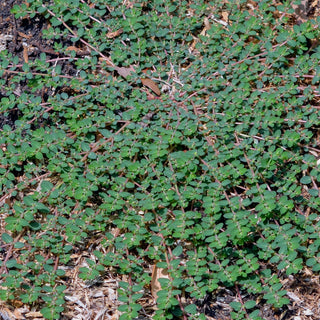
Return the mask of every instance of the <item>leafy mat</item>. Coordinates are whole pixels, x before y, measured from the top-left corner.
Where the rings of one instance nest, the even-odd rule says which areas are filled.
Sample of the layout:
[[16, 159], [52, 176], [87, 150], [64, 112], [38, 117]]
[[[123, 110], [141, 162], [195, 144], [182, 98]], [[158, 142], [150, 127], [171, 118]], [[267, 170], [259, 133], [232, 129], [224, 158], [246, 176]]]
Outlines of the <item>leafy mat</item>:
[[[214, 317], [241, 319], [268, 319], [276, 316], [289, 317], [298, 296], [285, 290], [287, 283], [306, 278], [307, 271], [315, 277], [320, 268], [319, 173], [319, 45], [319, 8], [316, 2], [308, 3], [305, 11], [306, 17], [297, 15], [290, 1], [200, 1], [196, 3], [184, 1], [49, 1], [30, 0], [26, 2], [17, 1], [7, 19], [2, 19], [0, 60], [1, 90], [0, 185], [3, 191], [0, 201], [2, 249], [0, 298], [4, 301], [3, 314], [42, 316], [47, 319], [204, 319]], [[101, 288], [91, 298], [104, 297], [92, 314], [80, 298], [81, 291], [93, 287]], [[317, 316], [315, 308], [308, 316]]]

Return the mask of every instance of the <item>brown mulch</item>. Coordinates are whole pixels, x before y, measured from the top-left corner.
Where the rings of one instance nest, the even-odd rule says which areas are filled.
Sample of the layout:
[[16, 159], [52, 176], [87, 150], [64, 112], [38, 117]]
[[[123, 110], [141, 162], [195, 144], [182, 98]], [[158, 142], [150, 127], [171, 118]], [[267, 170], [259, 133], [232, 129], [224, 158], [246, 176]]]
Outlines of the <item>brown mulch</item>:
[[[195, 301], [200, 311], [205, 313], [208, 319], [224, 320], [229, 319], [231, 310], [229, 303], [233, 301], [239, 301], [239, 297], [244, 301], [256, 299], [263, 319], [270, 320], [313, 320], [320, 319], [320, 293], [319, 276], [308, 269], [304, 270], [295, 276], [287, 277], [283, 274], [279, 274], [284, 287], [288, 291], [287, 295], [291, 302], [289, 305], [277, 310], [258, 301], [260, 297], [254, 297], [240, 293], [233, 289], [220, 288], [213, 294], [207, 295], [202, 301]], [[79, 278], [79, 268], [86, 267], [86, 258], [95, 259], [88, 250], [72, 255], [73, 266], [65, 267], [66, 275], [62, 281], [67, 287], [65, 294], [66, 303], [65, 310], [60, 319], [87, 320], [109, 319], [114, 320], [120, 318], [117, 309], [120, 303], [117, 295], [118, 281], [126, 281], [111, 270], [95, 281], [86, 282]], [[42, 30], [47, 27], [47, 23], [44, 19], [25, 17], [16, 20], [10, 11], [13, 5], [24, 3], [20, 0], [10, 0], [1, 2], [0, 11], [0, 50], [6, 49], [13, 55], [17, 55], [22, 63], [37, 57], [44, 51], [48, 56], [56, 57], [51, 42], [42, 38]], [[4, 302], [0, 303], [0, 319], [43, 319], [36, 307], [32, 308], [17, 301], [13, 301], [10, 305]], [[143, 307], [139, 319], [151, 319], [156, 307], [153, 295], [149, 292], [140, 302]], [[12, 112], [5, 116], [0, 112], [0, 129], [6, 124], [13, 126], [18, 117], [18, 113]], [[68, 60], [59, 61], [64, 72], [72, 77], [75, 71], [73, 66], [68, 64]], [[318, 16], [320, 9], [318, 4], [308, 14], [310, 18]], [[0, 217], [0, 235], [4, 230], [3, 217]], [[1, 249], [0, 256], [3, 260], [4, 249]], [[0, 98], [5, 94], [0, 87]], [[153, 272], [150, 267], [149, 274]]]

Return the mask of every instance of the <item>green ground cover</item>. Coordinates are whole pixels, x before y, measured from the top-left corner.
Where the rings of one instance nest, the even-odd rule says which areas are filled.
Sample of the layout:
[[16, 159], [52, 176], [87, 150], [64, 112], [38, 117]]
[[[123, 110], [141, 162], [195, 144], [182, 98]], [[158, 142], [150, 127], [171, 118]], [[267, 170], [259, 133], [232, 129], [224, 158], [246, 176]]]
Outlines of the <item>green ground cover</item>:
[[[299, 25], [294, 23], [290, 0], [274, 5], [274, 1], [200, 1], [193, 3], [185, 1], [80, 1], [76, 0], [50, 1], [30, 0], [12, 9], [16, 19], [33, 19], [47, 24], [41, 33], [56, 55], [44, 50], [26, 60], [5, 50], [0, 52], [1, 114], [9, 117], [15, 110], [17, 118], [13, 125], [2, 125], [0, 140], [0, 185], [2, 192], [0, 212], [4, 218], [2, 237], [3, 252], [0, 298], [5, 301], [18, 300], [33, 306], [38, 305], [45, 319], [59, 319], [63, 311], [67, 278], [63, 266], [73, 266], [73, 253], [88, 249], [88, 244], [98, 237], [100, 242], [90, 247], [93, 258], [87, 258], [87, 267], [80, 267], [80, 277], [87, 282], [109, 272], [124, 277], [119, 283], [120, 319], [133, 319], [141, 313], [141, 301], [159, 279], [161, 290], [156, 290], [157, 304], [151, 319], [206, 319], [195, 303], [221, 287], [238, 289], [240, 299], [231, 303], [233, 319], [263, 319], [260, 306], [269, 304], [278, 310], [290, 302], [280, 280], [298, 273], [306, 266], [316, 272], [320, 270], [319, 171], [318, 162], [320, 49], [312, 40], [319, 38], [319, 18], [310, 19]], [[168, 273], [167, 277], [155, 279], [149, 271], [151, 265]], [[242, 302], [243, 291], [249, 298]]]

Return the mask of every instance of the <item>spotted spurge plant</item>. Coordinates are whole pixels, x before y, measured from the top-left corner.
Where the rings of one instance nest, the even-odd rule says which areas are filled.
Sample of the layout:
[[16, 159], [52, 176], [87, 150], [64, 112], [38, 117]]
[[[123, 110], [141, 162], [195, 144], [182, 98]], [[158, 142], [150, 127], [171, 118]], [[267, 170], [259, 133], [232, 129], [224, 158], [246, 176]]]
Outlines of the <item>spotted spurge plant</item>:
[[[263, 319], [260, 306], [268, 304], [281, 311], [290, 301], [280, 279], [299, 274], [305, 266], [316, 272], [320, 270], [319, 173], [318, 163], [319, 97], [319, 47], [310, 44], [319, 37], [319, 19], [311, 19], [299, 25], [294, 23], [294, 14], [290, 1], [222, 1], [96, 1], [59, 0], [51, 1], [29, 0], [11, 9], [16, 18], [46, 22], [41, 35], [58, 55], [40, 51], [26, 62], [5, 50], [0, 52], [1, 96], [0, 113], [8, 117], [14, 112], [18, 116], [13, 125], [2, 125], [0, 139], [0, 158], [1, 213], [3, 217], [0, 298], [5, 301], [19, 300], [26, 304], [40, 307], [45, 319], [59, 319], [63, 313], [65, 296], [67, 291], [65, 269], [74, 267], [73, 253], [84, 250], [94, 237], [99, 237], [99, 245], [90, 247], [91, 257], [80, 271], [80, 278], [87, 282], [110, 272], [122, 279], [119, 283], [120, 319], [135, 319], [143, 312], [141, 299], [150, 294], [151, 265], [167, 270], [168, 278], [161, 278], [153, 319], [206, 319], [200, 301], [223, 287], [235, 292], [231, 315], [235, 319]], [[159, 94], [151, 89], [153, 85], [162, 90]], [[140, 79], [149, 79], [149, 87]]]

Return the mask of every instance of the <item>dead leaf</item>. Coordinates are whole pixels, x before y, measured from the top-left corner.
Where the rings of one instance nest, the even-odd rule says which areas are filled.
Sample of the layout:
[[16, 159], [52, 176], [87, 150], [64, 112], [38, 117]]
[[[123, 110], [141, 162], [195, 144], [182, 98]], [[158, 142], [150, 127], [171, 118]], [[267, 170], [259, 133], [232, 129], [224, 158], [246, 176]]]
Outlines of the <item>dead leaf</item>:
[[39, 312], [29, 312], [24, 315], [28, 318], [31, 318], [42, 317], [42, 314]]
[[299, 5], [293, 4], [292, 5], [293, 8], [295, 12], [295, 14], [297, 21], [298, 24], [301, 24], [308, 20], [307, 14], [307, 10], [308, 0], [301, 0], [301, 2]]
[[152, 80], [148, 78], [141, 78], [141, 80], [142, 84], [152, 90], [156, 95], [160, 96], [161, 94], [161, 92], [157, 84]]
[[130, 74], [131, 73], [135, 70], [134, 69], [131, 65], [130, 67], [114, 67], [114, 68], [118, 73], [120, 75], [124, 78], [127, 78]]
[[0, 317], [1, 315], [2, 319], [7, 320], [15, 320], [16, 318], [14, 314], [7, 308], [6, 307], [2, 307], [1, 309], [0, 307]]
[[19, 300], [12, 300], [12, 305], [17, 308], [19, 308], [23, 306], [23, 302]]
[[[211, 29], [211, 26], [208, 18], [206, 16], [204, 19], [204, 27], [200, 33], [201, 36], [205, 36], [207, 31]], [[198, 37], [194, 37], [193, 35], [193, 39], [194, 39], [192, 44], [191, 44], [190, 48], [189, 48], [192, 53], [195, 49], [196, 44], [200, 41]]]
[[119, 312], [117, 309], [116, 312], [111, 318], [111, 320], [118, 320], [120, 316], [119, 313]]
[[25, 63], [28, 63], [28, 50], [27, 46], [23, 46], [23, 56]]
[[15, 318], [15, 319], [19, 320], [20, 319], [25, 319], [25, 318], [22, 314], [17, 308], [16, 310], [14, 310], [13, 314]]
[[111, 39], [115, 38], [123, 33], [123, 29], [121, 29], [123, 28], [119, 29], [113, 32], [108, 32], [106, 36], [107, 36], [107, 38]]
[[[142, 78], [140, 79], [142, 83], [142, 84], [152, 90], [156, 95], [160, 96], [161, 94], [161, 92], [159, 88], [156, 83], [152, 80], [148, 78]], [[114, 67], [117, 72], [124, 78], [125, 78], [133, 72], [135, 71], [132, 65], [129, 67]]]
[[66, 51], [75, 51], [77, 55], [84, 55], [89, 54], [89, 51], [86, 51], [82, 49], [78, 48], [74, 46], [70, 46], [66, 48]]
[[18, 35], [22, 37], [23, 38], [29, 39], [32, 38], [32, 35], [28, 35], [22, 32], [18, 31], [17, 30]]
[[66, 51], [76, 51], [77, 53], [78, 50], [79, 49], [74, 46], [70, 46], [66, 48]]
[[224, 11], [221, 13], [223, 21], [226, 21], [224, 22], [229, 23], [229, 12]]
[[[135, 71], [134, 66], [124, 67], [120, 67], [114, 66], [111, 60], [107, 60], [103, 58], [99, 58], [100, 61], [103, 61], [107, 63], [107, 65], [108, 65], [114, 68], [114, 69], [118, 74], [124, 78], [127, 78], [131, 73]], [[152, 80], [148, 78], [140, 78], [142, 84], [152, 90], [156, 95], [160, 96], [161, 94], [161, 92], [157, 84]]]
[[105, 62], [108, 66], [110, 66], [114, 67], [114, 65], [111, 60], [106, 57], [99, 57], [99, 61], [101, 62]]
[[152, 296], [156, 299], [158, 298], [157, 294], [161, 289], [161, 285], [159, 281], [160, 278], [163, 278], [170, 279], [167, 268], [159, 268], [155, 265], [154, 264], [153, 269], [151, 281], [151, 292]]

